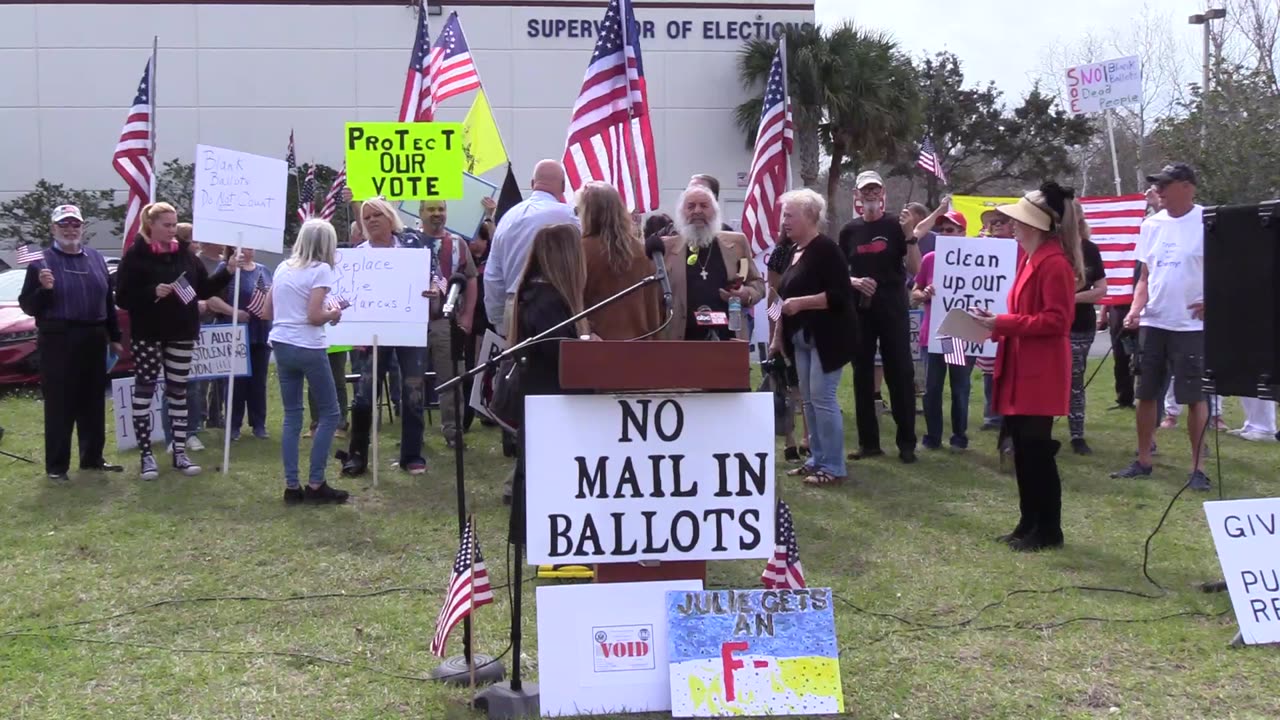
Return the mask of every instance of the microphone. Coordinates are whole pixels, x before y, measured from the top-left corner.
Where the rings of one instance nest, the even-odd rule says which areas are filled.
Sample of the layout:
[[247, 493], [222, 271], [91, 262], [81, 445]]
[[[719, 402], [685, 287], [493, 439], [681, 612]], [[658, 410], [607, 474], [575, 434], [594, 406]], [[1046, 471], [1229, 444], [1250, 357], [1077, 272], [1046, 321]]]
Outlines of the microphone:
[[448, 283], [448, 292], [443, 307], [443, 317], [452, 317], [455, 311], [456, 306], [461, 293], [467, 282], [466, 276], [461, 272], [454, 272]]
[[668, 311], [673, 310], [673, 295], [670, 282], [665, 264], [665, 245], [660, 234], [655, 234], [646, 239], [645, 248], [646, 255], [654, 262], [656, 270], [655, 274], [662, 288], [664, 308]]

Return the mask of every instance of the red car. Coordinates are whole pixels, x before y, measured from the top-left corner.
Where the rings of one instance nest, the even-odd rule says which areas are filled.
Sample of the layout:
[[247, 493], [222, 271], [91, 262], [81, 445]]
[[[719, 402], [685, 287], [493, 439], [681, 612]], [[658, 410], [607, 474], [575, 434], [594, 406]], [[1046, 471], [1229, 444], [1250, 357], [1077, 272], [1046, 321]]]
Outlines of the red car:
[[[37, 348], [35, 320], [24, 312], [19, 306], [18, 300], [25, 277], [25, 268], [0, 271], [0, 385], [39, 383], [39, 355]], [[126, 311], [115, 308], [123, 337], [124, 352], [111, 373], [125, 375], [131, 374], [133, 365], [129, 344], [129, 321]], [[115, 265], [109, 265], [109, 270], [114, 273]]]

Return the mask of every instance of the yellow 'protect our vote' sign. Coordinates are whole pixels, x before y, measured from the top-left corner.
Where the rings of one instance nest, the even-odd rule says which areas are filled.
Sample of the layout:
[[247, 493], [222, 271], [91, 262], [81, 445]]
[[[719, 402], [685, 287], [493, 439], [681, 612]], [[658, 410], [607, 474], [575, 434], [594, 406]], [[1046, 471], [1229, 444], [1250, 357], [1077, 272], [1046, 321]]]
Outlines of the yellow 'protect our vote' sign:
[[447, 200], [463, 198], [463, 174], [465, 167], [462, 124], [441, 122], [420, 123], [363, 122], [345, 124], [345, 156], [347, 168], [347, 183], [356, 201], [380, 196], [390, 201], [407, 200]]

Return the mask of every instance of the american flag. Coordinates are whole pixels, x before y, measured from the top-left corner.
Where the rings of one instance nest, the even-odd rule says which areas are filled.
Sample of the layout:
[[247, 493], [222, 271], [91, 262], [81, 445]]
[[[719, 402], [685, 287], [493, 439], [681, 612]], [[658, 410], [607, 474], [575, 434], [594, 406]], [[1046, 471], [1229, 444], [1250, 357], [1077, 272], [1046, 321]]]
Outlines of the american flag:
[[1102, 257], [1108, 284], [1107, 295], [1100, 303], [1106, 305], [1122, 305], [1131, 304], [1134, 284], [1135, 250], [1141, 225], [1145, 217], [1146, 203], [1144, 196], [1139, 193], [1116, 197], [1090, 197], [1081, 199], [1085, 220], [1091, 231], [1091, 239], [1097, 246]]
[[258, 318], [263, 318], [264, 316], [268, 293], [264, 275], [259, 273], [254, 290], [248, 303], [245, 308], [247, 312]]
[[429, 79], [428, 59], [430, 46], [427, 8], [420, 2], [416, 35], [406, 77], [399, 117], [399, 122], [428, 122], [433, 120], [431, 90]]
[[313, 164], [309, 169], [305, 180], [299, 189], [297, 211], [297, 215], [300, 222], [304, 222], [309, 219], [314, 215], [314, 201], [316, 188], [315, 165]]
[[435, 273], [432, 277], [432, 283], [434, 288], [443, 295], [447, 293], [448, 284], [445, 278]]
[[944, 359], [947, 364], [959, 366], [963, 366], [967, 364], [962, 341], [956, 338], [947, 336], [942, 336], [940, 340], [943, 351]]
[[289, 137], [286, 160], [288, 174], [296, 176], [297, 172], [294, 133], [292, 128]]
[[189, 304], [197, 299], [196, 293], [183, 273], [172, 285], [174, 291], [178, 297], [185, 304]]
[[922, 142], [919, 155], [916, 163], [917, 167], [937, 177], [944, 184], [948, 183], [945, 171], [942, 164], [942, 158], [938, 153], [930, 137], [925, 137]]
[[765, 251], [774, 244], [779, 233], [780, 213], [777, 200], [787, 190], [791, 155], [794, 142], [794, 128], [787, 89], [785, 38], [780, 38], [779, 43], [765, 88], [762, 117], [756, 140], [741, 224], [742, 231], [758, 251]]
[[325, 303], [325, 308], [328, 310], [342, 309], [343, 305], [348, 302], [345, 298], [337, 294], [331, 293], [326, 296]]
[[26, 244], [16, 250], [15, 261], [17, 265], [26, 265], [43, 260], [43, 249], [38, 245]]
[[469, 518], [464, 530], [459, 551], [456, 557], [444, 604], [437, 618], [435, 632], [431, 645], [432, 652], [439, 657], [444, 657], [446, 643], [452, 628], [476, 608], [493, 602], [493, 595], [486, 568], [474, 530], [474, 518]]
[[770, 320], [775, 322], [779, 321], [782, 315], [782, 300], [777, 300], [767, 308], [767, 315]]
[[630, 211], [656, 211], [660, 202], [654, 142], [648, 111], [647, 90], [639, 41], [639, 31], [630, 0], [610, 0], [582, 86], [574, 107], [563, 160], [571, 189], [575, 191], [591, 180], [604, 181], [616, 187]]
[[780, 499], [777, 504], [776, 531], [774, 556], [769, 560], [761, 577], [764, 586], [769, 589], [786, 588], [802, 588], [806, 586], [791, 514], [788, 505]]
[[433, 117], [436, 110], [443, 101], [481, 87], [480, 79], [456, 12], [452, 12], [430, 52], [427, 71], [427, 82], [431, 92], [429, 113]]
[[147, 63], [130, 110], [115, 149], [112, 161], [113, 167], [126, 184], [128, 193], [123, 245], [126, 250], [139, 231], [142, 208], [151, 201], [151, 190], [153, 178], [153, 117], [151, 77], [154, 69], [154, 55]]
[[329, 189], [324, 202], [320, 215], [322, 219], [329, 220], [333, 217], [338, 206], [341, 202], [342, 191], [345, 186], [346, 178], [346, 171], [345, 165], [335, 178]]

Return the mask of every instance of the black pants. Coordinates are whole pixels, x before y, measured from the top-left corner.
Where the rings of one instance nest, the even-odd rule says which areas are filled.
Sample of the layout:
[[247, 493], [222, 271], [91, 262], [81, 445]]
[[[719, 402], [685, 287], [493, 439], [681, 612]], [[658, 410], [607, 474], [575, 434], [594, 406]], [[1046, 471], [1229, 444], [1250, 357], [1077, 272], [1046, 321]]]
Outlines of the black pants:
[[1136, 332], [1127, 330], [1123, 326], [1123, 320], [1130, 310], [1129, 305], [1107, 307], [1108, 317], [1108, 326], [1114, 360], [1113, 364], [1116, 399], [1117, 405], [1128, 406], [1133, 405], [1135, 400], [1135, 386], [1131, 363], [1133, 358], [1126, 346], [1126, 339], [1136, 343], [1137, 337]]
[[104, 461], [103, 453], [105, 442], [105, 398], [107, 383], [105, 367], [108, 337], [105, 327], [69, 327], [59, 332], [41, 332], [38, 336], [41, 383], [44, 402], [44, 431], [46, 471], [51, 474], [64, 474], [70, 469], [71, 437], [74, 427], [78, 438], [80, 468], [100, 467]]
[[1053, 416], [1010, 416], [1006, 415], [1003, 421], [1013, 446], [1015, 471], [1019, 493], [1020, 519], [1013, 535], [1020, 537], [1034, 537], [1046, 543], [1058, 543], [1062, 541], [1061, 518], [1061, 481], [1055, 458], [1061, 443], [1052, 439]]
[[897, 427], [896, 443], [900, 451], [914, 450], [916, 446], [915, 413], [914, 364], [910, 348], [909, 317], [905, 302], [888, 301], [877, 295], [870, 308], [859, 308], [857, 349], [854, 360], [854, 395], [859, 448], [871, 451], [880, 449], [879, 423], [874, 388], [875, 356], [878, 341], [892, 414]]
[[267, 409], [267, 385], [271, 347], [265, 343], [250, 343], [249, 348], [251, 374], [246, 377], [237, 377], [234, 382], [234, 391], [232, 397], [232, 419], [231, 426], [233, 433], [241, 430], [247, 410], [249, 423], [252, 431], [257, 433], [266, 431]]

